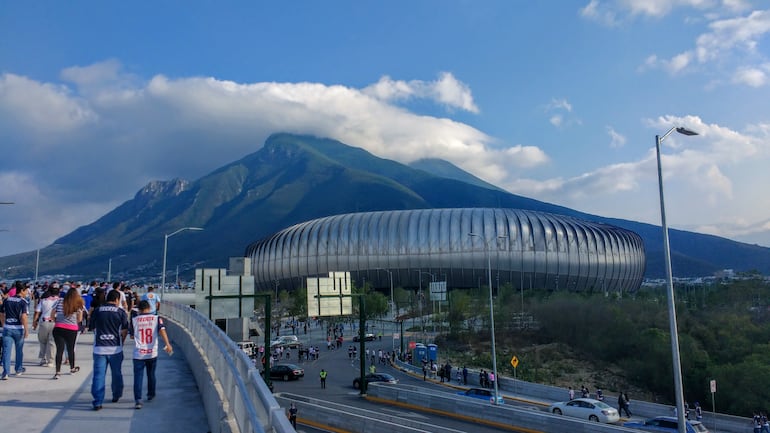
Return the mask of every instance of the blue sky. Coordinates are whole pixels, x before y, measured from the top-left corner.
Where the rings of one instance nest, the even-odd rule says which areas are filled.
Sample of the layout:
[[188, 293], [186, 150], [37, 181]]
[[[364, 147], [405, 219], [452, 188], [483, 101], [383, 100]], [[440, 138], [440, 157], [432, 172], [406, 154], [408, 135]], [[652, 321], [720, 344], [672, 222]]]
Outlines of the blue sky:
[[677, 125], [699, 131], [697, 138], [671, 134], [662, 144], [668, 221], [670, 226], [770, 246], [770, 201], [764, 195], [770, 176], [770, 2], [743, 0], [572, 0], [556, 2], [422, 1], [170, 2], [1, 2], [0, 12], [0, 200], [16, 203], [0, 208], [0, 256], [40, 248], [81, 225], [88, 224], [131, 197], [149, 181], [179, 177], [192, 180], [258, 149], [270, 133], [285, 131], [330, 137], [404, 163], [426, 157], [442, 158], [511, 192], [596, 214], [660, 224], [654, 137]]

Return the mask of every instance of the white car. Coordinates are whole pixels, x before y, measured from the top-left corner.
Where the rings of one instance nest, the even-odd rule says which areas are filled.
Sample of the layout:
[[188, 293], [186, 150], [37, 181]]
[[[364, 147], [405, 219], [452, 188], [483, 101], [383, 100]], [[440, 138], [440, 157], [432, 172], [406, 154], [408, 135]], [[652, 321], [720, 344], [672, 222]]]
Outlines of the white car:
[[617, 410], [603, 402], [594, 399], [584, 398], [578, 398], [569, 401], [553, 403], [549, 408], [549, 412], [558, 415], [564, 415], [596, 422], [611, 423], [615, 423], [619, 421], [620, 417]]
[[282, 346], [295, 347], [299, 347], [301, 344], [298, 339], [296, 335], [288, 335], [284, 336], [280, 336], [275, 340], [271, 341], [270, 346], [272, 348]]

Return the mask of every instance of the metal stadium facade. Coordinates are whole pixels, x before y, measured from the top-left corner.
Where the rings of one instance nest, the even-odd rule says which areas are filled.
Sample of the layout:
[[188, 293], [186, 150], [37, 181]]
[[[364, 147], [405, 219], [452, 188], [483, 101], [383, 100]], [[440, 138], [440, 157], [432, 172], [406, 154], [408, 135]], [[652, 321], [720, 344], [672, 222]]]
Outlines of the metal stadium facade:
[[626, 291], [639, 289], [646, 265], [643, 241], [636, 233], [617, 227], [544, 212], [494, 208], [458, 208], [368, 212], [337, 215], [304, 222], [282, 230], [247, 247], [245, 256], [251, 258], [252, 272], [259, 290], [301, 288], [306, 277], [324, 275], [331, 271], [349, 271], [356, 284], [364, 283], [380, 288], [394, 287], [414, 288], [432, 281], [446, 281], [449, 288], [486, 286], [489, 262], [492, 270], [493, 285], [512, 284], [514, 288], [583, 291], [587, 290]]

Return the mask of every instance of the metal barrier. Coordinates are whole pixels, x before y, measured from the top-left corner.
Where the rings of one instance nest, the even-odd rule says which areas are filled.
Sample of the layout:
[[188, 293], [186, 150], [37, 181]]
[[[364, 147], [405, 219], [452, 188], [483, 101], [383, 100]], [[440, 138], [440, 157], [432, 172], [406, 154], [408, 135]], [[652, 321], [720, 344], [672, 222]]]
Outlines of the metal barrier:
[[164, 302], [162, 312], [169, 335], [175, 342], [177, 348], [183, 352], [187, 359], [201, 393], [211, 433], [295, 433], [283, 410], [279, 405], [250, 359], [230, 338], [209, 319], [190, 307], [170, 302]]

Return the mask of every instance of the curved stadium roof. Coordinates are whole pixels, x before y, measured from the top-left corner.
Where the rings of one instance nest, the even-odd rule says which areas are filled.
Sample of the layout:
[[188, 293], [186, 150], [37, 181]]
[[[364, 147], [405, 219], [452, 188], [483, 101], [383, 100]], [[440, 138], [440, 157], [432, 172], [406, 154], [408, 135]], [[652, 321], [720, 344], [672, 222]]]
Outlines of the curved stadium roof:
[[459, 209], [426, 209], [343, 214], [307, 221], [282, 230], [247, 247], [246, 256], [251, 258], [253, 275], [260, 290], [273, 290], [277, 283], [284, 290], [302, 287], [305, 276], [324, 276], [331, 271], [349, 271], [359, 286], [364, 280], [376, 288], [389, 288], [391, 271], [394, 287], [426, 286], [431, 279], [446, 281], [449, 288], [486, 286], [488, 268], [487, 245], [492, 271], [493, 285], [511, 284], [525, 289], [626, 291], [639, 289], [645, 268], [645, 253], [642, 238], [635, 233], [618, 227], [548, 213], [514, 209], [463, 208]]

